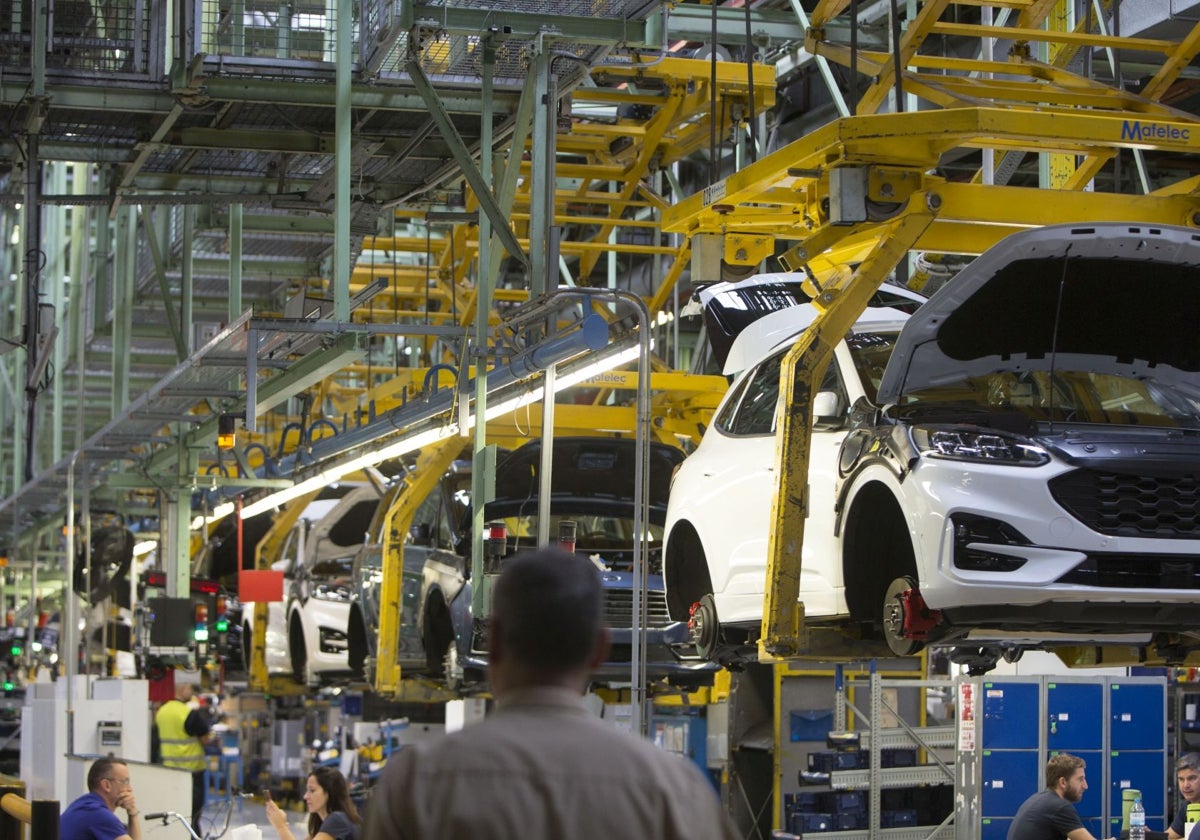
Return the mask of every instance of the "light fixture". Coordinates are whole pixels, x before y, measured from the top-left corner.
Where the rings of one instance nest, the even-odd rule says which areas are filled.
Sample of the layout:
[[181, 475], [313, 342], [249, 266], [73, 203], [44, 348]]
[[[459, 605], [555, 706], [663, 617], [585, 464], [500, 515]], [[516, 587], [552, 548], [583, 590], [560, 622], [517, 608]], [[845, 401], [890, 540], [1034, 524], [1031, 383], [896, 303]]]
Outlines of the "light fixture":
[[216, 506], [209, 514], [196, 516], [191, 522], [190, 529], [194, 531], [216, 522], [233, 513], [236, 505], [232, 502], [225, 502]]
[[245, 519], [279, 506], [293, 499], [324, 486], [335, 482], [346, 475], [366, 467], [374, 466], [384, 461], [458, 434], [460, 429], [455, 422], [445, 426], [436, 427], [403, 437], [377, 450], [359, 455], [347, 461], [341, 462], [296, 484], [271, 494], [242, 508], [240, 516]]
[[219, 450], [227, 451], [233, 449], [236, 444], [236, 421], [244, 418], [244, 413], [226, 413], [219, 415], [218, 420], [217, 446]]
[[[456, 421], [400, 437], [377, 450], [364, 453], [330, 467], [289, 487], [279, 490], [242, 508], [240, 514], [243, 520], [281, 505], [304, 494], [328, 485], [353, 472], [422, 448], [464, 432]], [[583, 367], [556, 377], [554, 392], [559, 392], [637, 358], [640, 350], [637, 344], [601, 356]], [[488, 406], [485, 412], [485, 419], [490, 420], [542, 399], [545, 387], [539, 385], [517, 395]], [[467, 430], [474, 426], [475, 418], [472, 414], [467, 423]]]

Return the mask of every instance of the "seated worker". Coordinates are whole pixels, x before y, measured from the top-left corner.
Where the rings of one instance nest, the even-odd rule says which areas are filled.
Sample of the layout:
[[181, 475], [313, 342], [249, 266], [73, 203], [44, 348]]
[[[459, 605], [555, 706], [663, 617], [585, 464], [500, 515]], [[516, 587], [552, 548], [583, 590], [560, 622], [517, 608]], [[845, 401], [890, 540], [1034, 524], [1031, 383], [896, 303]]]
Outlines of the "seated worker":
[[[131, 783], [129, 769], [125, 762], [118, 758], [106, 757], [96, 760], [90, 767], [87, 778], [88, 792], [75, 800], [63, 811], [59, 823], [59, 840], [141, 840], [141, 825]], [[124, 809], [128, 818], [128, 826], [113, 813], [117, 807]]]
[[1032, 795], [1020, 806], [1007, 834], [1007, 840], [1094, 840], [1093, 836], [1083, 825], [1074, 804], [1080, 801], [1088, 786], [1085, 774], [1085, 762], [1077, 756], [1061, 753], [1051, 758], [1045, 769], [1046, 789]]
[[[1200, 753], [1192, 752], [1183, 755], [1176, 761], [1177, 785], [1178, 791], [1183, 800], [1175, 815], [1173, 820], [1167, 831], [1168, 840], [1179, 840], [1184, 837], [1184, 831], [1186, 820], [1187, 804], [1200, 803]], [[1191, 834], [1196, 837], [1196, 831], [1192, 830]]]

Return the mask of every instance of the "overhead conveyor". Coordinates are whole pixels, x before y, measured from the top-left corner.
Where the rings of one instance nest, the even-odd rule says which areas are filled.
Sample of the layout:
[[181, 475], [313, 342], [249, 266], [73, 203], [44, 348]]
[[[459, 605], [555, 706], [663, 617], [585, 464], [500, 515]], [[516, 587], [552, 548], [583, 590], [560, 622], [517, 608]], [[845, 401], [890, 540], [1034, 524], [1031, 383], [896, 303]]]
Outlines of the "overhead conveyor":
[[[663, 229], [693, 237], [720, 236], [726, 262], [756, 262], [779, 241], [789, 246], [779, 259], [789, 269], [809, 273], [809, 290], [821, 315], [784, 359], [781, 372], [782, 414], [776, 469], [780, 477], [768, 552], [767, 600], [761, 631], [760, 656], [767, 659], [838, 655], [861, 656], [867, 649], [852, 629], [843, 632], [807, 627], [797, 598], [808, 496], [807, 478], [813, 382], [820, 382], [835, 344], [860, 315], [872, 294], [911, 250], [976, 255], [1016, 230], [1058, 222], [1120, 221], [1200, 227], [1200, 182], [1190, 177], [1140, 194], [1092, 191], [1088, 184], [1122, 152], [1151, 153], [1164, 160], [1200, 151], [1200, 119], [1163, 104], [1163, 97], [1200, 48], [1200, 24], [1177, 39], [1114, 38], [1090, 18], [1076, 27], [1046, 25], [1057, 4], [1045, 0], [990, 3], [1004, 23], [961, 23], [962, 19], [981, 20], [976, 3], [926, 2], [894, 35], [891, 52], [865, 51], [828, 39], [830, 33], [853, 31], [848, 0], [822, 0], [812, 14], [806, 51], [873, 79], [852, 105], [857, 114], [837, 119], [664, 210]], [[1138, 93], [1066, 70], [1066, 59], [1078, 52], [1101, 56], [1113, 50], [1133, 51], [1157, 60]], [[996, 154], [1066, 156], [1071, 172], [1054, 180], [1056, 187], [997, 185], [986, 163]], [[941, 173], [947, 160], [978, 160], [978, 177], [953, 179]], [[934, 46], [944, 37], [979, 44], [948, 58]], [[1062, 48], [1059, 64], [1037, 58], [1038, 43]], [[992, 47], [1006, 50], [1004, 61], [989, 58]]]

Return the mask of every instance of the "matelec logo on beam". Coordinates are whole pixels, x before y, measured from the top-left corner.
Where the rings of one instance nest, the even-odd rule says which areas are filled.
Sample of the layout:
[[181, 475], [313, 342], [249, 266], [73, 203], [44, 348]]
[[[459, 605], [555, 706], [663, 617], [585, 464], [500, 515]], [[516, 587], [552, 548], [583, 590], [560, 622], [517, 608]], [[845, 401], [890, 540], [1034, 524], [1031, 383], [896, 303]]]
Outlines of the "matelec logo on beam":
[[1190, 142], [1191, 138], [1191, 129], [1169, 124], [1125, 120], [1122, 125], [1121, 140], [1145, 141], [1168, 140]]

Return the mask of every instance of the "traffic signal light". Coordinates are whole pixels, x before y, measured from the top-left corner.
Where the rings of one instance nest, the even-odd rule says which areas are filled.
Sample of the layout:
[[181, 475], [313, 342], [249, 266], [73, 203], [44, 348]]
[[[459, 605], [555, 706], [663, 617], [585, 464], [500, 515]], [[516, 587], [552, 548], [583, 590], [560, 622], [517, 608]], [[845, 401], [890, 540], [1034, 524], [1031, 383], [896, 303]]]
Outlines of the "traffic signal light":
[[208, 641], [209, 634], [208, 625], [208, 606], [204, 604], [197, 604], [194, 609], [195, 627], [195, 640], [199, 643]]

